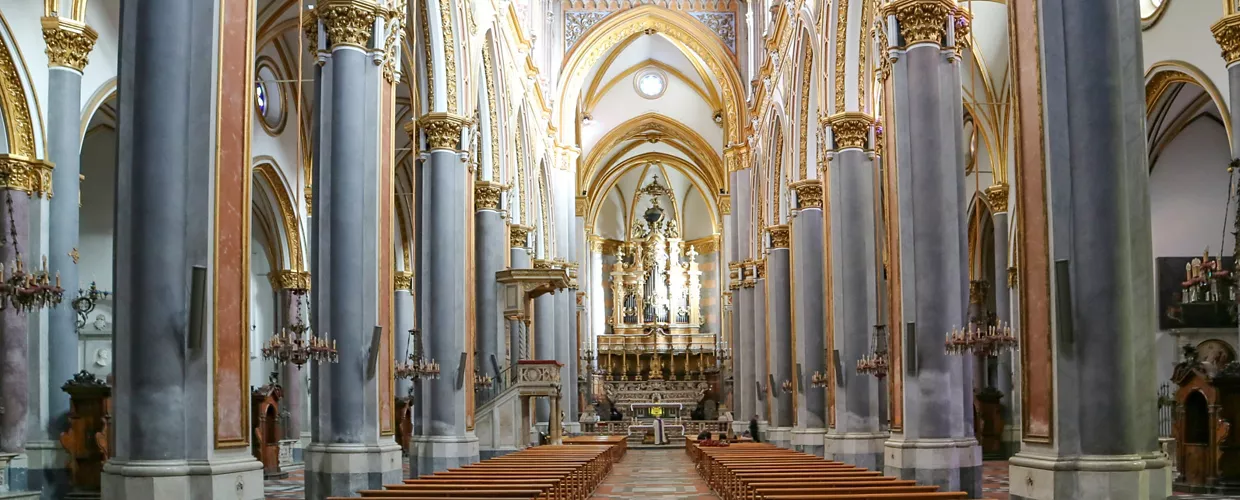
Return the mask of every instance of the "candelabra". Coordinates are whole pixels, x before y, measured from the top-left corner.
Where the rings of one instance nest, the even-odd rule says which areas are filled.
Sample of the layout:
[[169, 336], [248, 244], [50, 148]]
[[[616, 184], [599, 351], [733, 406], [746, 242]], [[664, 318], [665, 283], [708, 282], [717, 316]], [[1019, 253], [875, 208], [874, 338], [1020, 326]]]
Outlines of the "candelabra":
[[856, 362], [856, 372], [859, 374], [869, 374], [881, 380], [886, 377], [889, 371], [889, 364], [886, 345], [886, 336], [885, 325], [875, 325], [874, 336], [874, 348], [872, 353], [865, 355]]
[[732, 359], [732, 350], [725, 341], [715, 347], [715, 353], [716, 363], [709, 367], [708, 366], [707, 372], [712, 374], [720, 372], [720, 365]]
[[[0, 310], [10, 305], [22, 312], [28, 312], [46, 307], [59, 305], [63, 299], [64, 291], [60, 285], [59, 272], [54, 279], [49, 273], [46, 256], [42, 256], [42, 266], [34, 271], [27, 271], [19, 249], [17, 227], [13, 210], [11, 190], [6, 190], [6, 201], [10, 231], [8, 236], [11, 240], [14, 258], [11, 271], [6, 269], [4, 264], [0, 262]], [[0, 247], [10, 243], [4, 236], [0, 234]]]
[[490, 389], [494, 383], [494, 378], [489, 375], [483, 375], [475, 368], [474, 381], [474, 385], [475, 391], [480, 391]]
[[79, 330], [85, 326], [90, 314], [95, 308], [99, 300], [109, 297], [112, 293], [98, 289], [96, 282], [92, 281], [88, 289], [85, 290], [79, 289], [78, 297], [71, 301], [71, 305], [77, 314], [76, 326]]
[[1014, 349], [1017, 343], [1010, 326], [1005, 323], [983, 327], [971, 323], [965, 328], [954, 328], [945, 335], [945, 347], [948, 354], [959, 355], [969, 353], [981, 356], [991, 356]]
[[300, 370], [301, 366], [308, 362], [325, 363], [338, 363], [338, 354], [334, 340], [329, 344], [326, 339], [316, 337], [302, 320], [301, 307], [301, 293], [297, 293], [297, 321], [266, 342], [261, 349], [264, 360], [273, 360], [278, 364], [293, 363]]
[[824, 388], [828, 386], [829, 382], [829, 376], [825, 373], [815, 371], [811, 377], [811, 382], [814, 387], [819, 388]]
[[408, 355], [408, 362], [396, 366], [396, 377], [410, 379], [414, 381], [439, 379], [440, 367], [439, 362], [424, 356], [420, 330], [415, 328], [409, 330], [410, 336], [410, 342], [413, 352]]
[[781, 384], [781, 388], [783, 392], [787, 394], [793, 392], [793, 384], [791, 380], [784, 380]]

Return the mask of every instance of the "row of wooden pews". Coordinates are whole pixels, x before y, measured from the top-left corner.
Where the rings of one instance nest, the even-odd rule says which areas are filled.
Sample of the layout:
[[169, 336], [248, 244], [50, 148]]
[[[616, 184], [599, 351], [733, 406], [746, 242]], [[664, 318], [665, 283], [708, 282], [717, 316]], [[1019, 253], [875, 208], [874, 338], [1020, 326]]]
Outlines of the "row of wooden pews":
[[863, 468], [761, 443], [737, 443], [726, 446], [703, 446], [692, 442], [687, 447], [687, 452], [695, 461], [697, 470], [722, 500], [762, 499], [773, 500], [911, 500], [965, 499], [968, 494], [961, 492], [941, 492], [937, 486], [922, 486], [911, 480], [902, 480]]
[[[595, 443], [577, 442], [572, 444], [539, 446], [525, 449], [496, 458], [414, 479], [406, 479], [400, 484], [387, 485], [381, 490], [365, 490], [358, 492], [362, 498], [398, 500], [427, 500], [449, 498], [460, 500], [525, 499], [554, 500], [584, 500], [593, 492], [623, 453], [619, 445], [603, 440]], [[328, 500], [346, 500], [343, 498], [331, 498]]]

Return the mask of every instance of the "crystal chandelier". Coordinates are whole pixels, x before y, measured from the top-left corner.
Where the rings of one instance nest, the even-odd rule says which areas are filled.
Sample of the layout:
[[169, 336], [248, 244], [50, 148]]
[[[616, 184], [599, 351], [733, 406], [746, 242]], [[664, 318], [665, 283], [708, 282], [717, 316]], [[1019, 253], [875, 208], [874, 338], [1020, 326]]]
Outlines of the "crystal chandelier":
[[297, 305], [296, 322], [284, 329], [265, 343], [261, 350], [264, 360], [274, 360], [277, 364], [292, 363], [299, 369], [308, 362], [323, 363], [337, 363], [339, 359], [335, 341], [329, 342], [325, 339], [315, 336], [308, 325], [302, 320], [302, 298], [305, 291], [293, 291]]
[[[0, 310], [10, 305], [23, 312], [59, 305], [63, 299], [64, 291], [61, 287], [58, 272], [54, 280], [48, 271], [47, 256], [43, 256], [41, 268], [31, 271], [26, 270], [18, 244], [17, 226], [14, 215], [11, 190], [6, 190], [6, 205], [9, 221], [11, 243], [13, 248], [14, 260], [11, 269], [6, 269], [4, 264], [0, 262]], [[9, 244], [4, 235], [0, 235], [0, 245]]]
[[971, 322], [967, 328], [954, 328], [945, 336], [945, 348], [948, 354], [961, 355], [969, 353], [981, 356], [992, 356], [1013, 350], [1018, 345], [1010, 326], [1005, 323], [980, 327]]
[[408, 357], [408, 362], [396, 366], [396, 377], [410, 379], [414, 381], [425, 380], [435, 380], [439, 378], [440, 372], [440, 367], [439, 363], [424, 356], [422, 347], [420, 330], [415, 328], [409, 330], [410, 336], [410, 343], [413, 351]]
[[92, 281], [88, 289], [85, 290], [79, 289], [78, 297], [71, 301], [71, 305], [77, 314], [76, 326], [79, 330], [85, 326], [90, 314], [95, 308], [99, 300], [104, 299], [110, 296], [111, 292], [105, 291], [98, 289], [96, 282]]
[[889, 363], [887, 350], [886, 333], [886, 325], [875, 325], [874, 330], [874, 350], [869, 354], [865, 355], [856, 362], [856, 372], [859, 374], [866, 374], [871, 375], [881, 380], [886, 377], [889, 371]]

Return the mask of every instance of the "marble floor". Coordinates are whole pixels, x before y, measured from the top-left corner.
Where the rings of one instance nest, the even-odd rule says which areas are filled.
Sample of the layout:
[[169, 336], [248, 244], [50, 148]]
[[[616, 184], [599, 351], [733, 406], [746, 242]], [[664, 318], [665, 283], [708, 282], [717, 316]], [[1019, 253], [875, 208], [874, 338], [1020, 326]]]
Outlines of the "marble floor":
[[591, 500], [608, 499], [667, 499], [690, 500], [718, 500], [697, 473], [693, 463], [682, 448], [676, 449], [633, 449], [628, 452], [594, 493]]

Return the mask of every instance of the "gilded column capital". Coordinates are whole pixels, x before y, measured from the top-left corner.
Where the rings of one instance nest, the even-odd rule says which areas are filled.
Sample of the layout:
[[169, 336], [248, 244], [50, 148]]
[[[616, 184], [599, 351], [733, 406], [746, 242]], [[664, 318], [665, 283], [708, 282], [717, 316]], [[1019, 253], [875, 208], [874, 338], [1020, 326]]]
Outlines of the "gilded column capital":
[[764, 258], [762, 259], [757, 259], [753, 261], [754, 265], [755, 279], [766, 279], [766, 259]]
[[932, 43], [943, 46], [949, 19], [956, 13], [955, 1], [947, 0], [897, 0], [884, 6], [884, 14], [895, 16], [902, 37], [906, 46], [922, 43]]
[[774, 225], [772, 226], [768, 226], [767, 230], [771, 236], [770, 243], [771, 248], [778, 248], [787, 249], [790, 245], [790, 233], [788, 225]]
[[268, 274], [269, 280], [274, 288], [278, 290], [284, 290], [295, 291], [299, 290], [303, 291], [310, 290], [312, 281], [310, 273], [305, 271], [282, 270], [272, 272]]
[[0, 154], [0, 188], [13, 190], [24, 191], [27, 195], [51, 198], [53, 196], [52, 175], [54, 164], [43, 160], [38, 160], [19, 155], [5, 154]]
[[732, 144], [725, 147], [724, 152], [724, 160], [728, 172], [740, 171], [748, 168], [748, 163], [746, 157], [749, 149], [747, 144]]
[[41, 21], [43, 37], [45, 41], [49, 67], [65, 67], [81, 72], [88, 63], [88, 57], [98, 38], [98, 32], [83, 23], [62, 17], [42, 17]]
[[820, 179], [806, 179], [789, 184], [790, 186], [797, 194], [797, 198], [801, 209], [814, 208], [822, 208], [823, 204], [823, 187]]
[[603, 238], [591, 234], [588, 238], [588, 248], [591, 253], [602, 253], [605, 242]]
[[509, 186], [492, 181], [484, 180], [479, 180], [475, 182], [475, 211], [488, 210], [493, 210], [498, 211], [500, 207], [500, 199]]
[[411, 291], [412, 287], [413, 273], [408, 271], [396, 271], [394, 274], [394, 290], [401, 291]]
[[470, 120], [465, 117], [443, 112], [438, 112], [425, 115], [418, 121], [418, 125], [425, 133], [429, 150], [439, 150], [461, 151], [461, 132], [470, 125]]
[[1211, 26], [1211, 31], [1214, 36], [1216, 41], [1222, 50], [1222, 56], [1228, 65], [1235, 63], [1240, 61], [1240, 13], [1227, 15]]
[[727, 215], [731, 214], [732, 210], [732, 202], [730, 194], [719, 195], [719, 210], [722, 215]]
[[837, 150], [854, 148], [861, 149], [867, 149], [870, 128], [874, 123], [874, 118], [867, 114], [859, 112], [844, 112], [832, 115], [827, 118], [827, 123], [831, 128]]
[[528, 236], [533, 229], [531, 226], [515, 224], [509, 224], [510, 234], [510, 244], [511, 248], [527, 248]]
[[583, 196], [576, 196], [575, 199], [575, 215], [578, 217], [585, 217], [587, 214], [589, 205], [587, 197]]
[[1000, 183], [986, 188], [984, 192], [988, 203], [995, 214], [1006, 213], [1008, 209], [1009, 185], [1005, 183]]
[[363, 0], [325, 0], [315, 9], [318, 19], [322, 21], [331, 47], [342, 46], [352, 46], [365, 50], [369, 43], [378, 11], [378, 7], [374, 2]]

